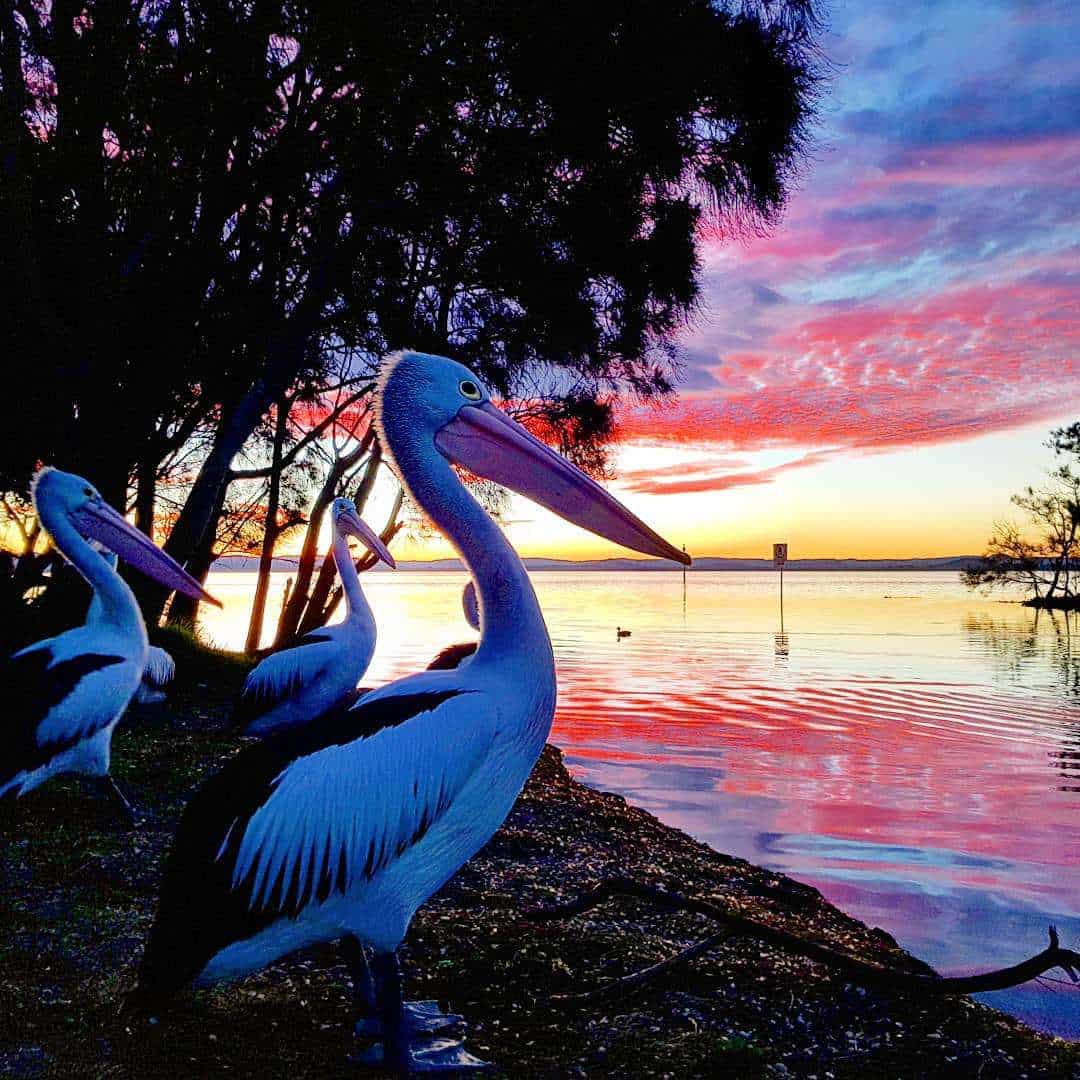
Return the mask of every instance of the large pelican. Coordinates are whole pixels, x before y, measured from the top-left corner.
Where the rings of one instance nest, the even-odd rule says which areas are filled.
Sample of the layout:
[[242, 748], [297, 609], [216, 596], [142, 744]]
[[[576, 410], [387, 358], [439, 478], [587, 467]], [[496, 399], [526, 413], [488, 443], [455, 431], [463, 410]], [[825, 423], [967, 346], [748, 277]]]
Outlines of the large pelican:
[[131, 589], [89, 541], [96, 541], [164, 586], [217, 604], [188, 573], [102, 499], [96, 489], [81, 477], [46, 467], [34, 478], [33, 499], [38, 518], [58, 549], [76, 568], [93, 588], [99, 611], [91, 622], [22, 649], [7, 661], [0, 676], [5, 714], [0, 733], [0, 795], [22, 795], [56, 774], [70, 772], [100, 778], [107, 789], [131, 813], [130, 807], [109, 775], [111, 736], [118, 720], [140, 685], [148, 661], [148, 641], [145, 625]]
[[[157, 646], [149, 645], [147, 662], [141, 681], [132, 700], [137, 704], [154, 704], [164, 700], [166, 687], [170, 685], [175, 677], [175, 661], [167, 651]], [[95, 624], [105, 618], [104, 603], [99, 593], [96, 589], [92, 595], [86, 618], [87, 625]], [[117, 554], [102, 549], [101, 554], [112, 570], [117, 570]]]
[[[381, 445], [416, 504], [455, 545], [473, 576], [480, 599], [482, 638], [475, 656], [463, 667], [417, 673], [372, 691], [355, 704], [244, 750], [198, 790], [181, 819], [166, 869], [159, 908], [141, 967], [134, 1005], [150, 1010], [190, 981], [200, 985], [244, 976], [299, 948], [350, 935], [374, 952], [373, 1024], [366, 1029], [383, 1035], [382, 1060], [397, 1071], [440, 1071], [482, 1066], [458, 1045], [424, 1041], [435, 1020], [422, 1005], [404, 1004], [397, 950], [418, 907], [491, 837], [508, 813], [545, 744], [556, 705], [555, 669], [549, 636], [526, 570], [503, 534], [454, 473], [453, 463], [524, 494], [570, 520], [631, 549], [683, 562], [690, 559], [656, 534], [593, 481], [495, 407], [476, 375], [452, 360], [408, 352], [384, 360], [376, 392], [376, 422]], [[360, 962], [353, 978], [364, 980]]]
[[312, 720], [349, 697], [355, 690], [369, 664], [375, 648], [377, 628], [348, 547], [348, 536], [354, 536], [391, 567], [397, 565], [380, 538], [358, 515], [352, 499], [338, 498], [332, 503], [333, 556], [346, 598], [346, 618], [340, 623], [312, 631], [291, 646], [267, 656], [248, 674], [234, 716], [237, 723], [246, 725], [244, 734], [263, 737]]

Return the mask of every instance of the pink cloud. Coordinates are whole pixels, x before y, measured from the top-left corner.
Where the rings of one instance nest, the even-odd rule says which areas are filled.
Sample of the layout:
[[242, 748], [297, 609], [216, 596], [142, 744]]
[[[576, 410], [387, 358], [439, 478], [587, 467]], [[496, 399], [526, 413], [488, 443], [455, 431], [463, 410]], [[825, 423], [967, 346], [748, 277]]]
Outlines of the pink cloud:
[[[643, 469], [622, 473], [621, 480], [630, 491], [654, 494], [677, 494], [727, 490], [732, 488], [770, 483], [783, 473], [812, 466], [826, 460], [834, 452], [822, 450], [809, 453], [797, 459], [764, 469], [725, 472], [726, 463], [711, 463], [711, 468], [704, 470], [683, 466], [660, 469]], [[681, 479], [669, 478], [681, 474]]]
[[1054, 418], [1080, 399], [1080, 321], [1075, 291], [1068, 281], [1044, 283], [1028, 280], [1009, 285], [956, 288], [912, 303], [834, 309], [816, 316], [802, 308], [800, 321], [772, 332], [757, 350], [727, 353], [713, 371], [724, 380], [724, 390], [687, 395], [674, 407], [656, 410], [632, 409], [622, 415], [623, 439], [715, 446], [719, 450], [753, 451], [786, 444], [810, 451], [795, 461], [763, 470], [731, 471], [731, 461], [626, 476], [634, 490], [677, 492], [720, 490], [739, 485], [770, 482], [786, 470], [816, 464], [838, 449], [881, 450], [947, 442]]

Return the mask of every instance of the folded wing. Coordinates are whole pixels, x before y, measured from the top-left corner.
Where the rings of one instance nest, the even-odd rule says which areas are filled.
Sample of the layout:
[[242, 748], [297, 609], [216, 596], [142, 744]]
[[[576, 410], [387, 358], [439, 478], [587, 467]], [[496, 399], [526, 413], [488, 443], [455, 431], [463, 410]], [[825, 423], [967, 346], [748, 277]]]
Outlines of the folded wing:
[[420, 841], [441, 818], [475, 772], [491, 744], [491, 710], [481, 707], [480, 694], [448, 688], [362, 700], [352, 711], [340, 709], [246, 750], [199, 789], [183, 815], [166, 871], [161, 904], [140, 979], [144, 992], [158, 997], [193, 979], [218, 951], [257, 932], [279, 918], [300, 918], [308, 907], [359, 887]]
[[294, 645], [269, 655], [249, 672], [233, 715], [234, 722], [245, 726], [255, 719], [267, 713], [318, 679], [329, 666], [337, 660], [339, 651], [334, 638], [324, 631], [315, 631], [302, 638]]

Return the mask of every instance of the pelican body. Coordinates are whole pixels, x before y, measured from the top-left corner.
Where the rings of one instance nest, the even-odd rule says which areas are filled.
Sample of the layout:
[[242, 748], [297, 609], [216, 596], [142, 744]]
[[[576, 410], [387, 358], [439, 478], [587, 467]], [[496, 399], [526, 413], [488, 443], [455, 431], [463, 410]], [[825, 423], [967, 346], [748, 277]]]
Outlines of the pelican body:
[[45, 467], [34, 480], [33, 499], [38, 518], [60, 552], [76, 567], [94, 591], [95, 614], [86, 624], [24, 648], [9, 658], [1, 676], [6, 714], [0, 732], [0, 795], [23, 795], [54, 775], [67, 772], [108, 779], [112, 733], [118, 720], [139, 687], [148, 661], [149, 647], [145, 625], [131, 589], [89, 541], [96, 541], [168, 588], [214, 602], [198, 582], [111, 507], [89, 483], [75, 475]]
[[375, 649], [377, 628], [348, 547], [348, 537], [353, 535], [391, 567], [396, 563], [377, 534], [360, 518], [351, 499], [337, 498], [331, 506], [333, 556], [346, 598], [346, 617], [341, 623], [319, 628], [300, 638], [297, 642], [266, 657], [248, 674], [233, 719], [244, 726], [244, 734], [263, 737], [312, 720], [350, 697], [367, 668]]
[[383, 1036], [383, 1063], [402, 1072], [452, 1070], [482, 1063], [416, 1039], [430, 1029], [426, 1007], [403, 1003], [396, 952], [416, 910], [483, 846], [504, 820], [537, 760], [550, 730], [556, 702], [555, 666], [547, 629], [526, 569], [500, 530], [457, 478], [452, 463], [513, 489], [625, 546], [664, 557], [687, 559], [577, 469], [496, 408], [474, 374], [450, 359], [402, 352], [384, 360], [376, 393], [376, 420], [381, 447], [414, 501], [457, 548], [476, 583], [483, 631], [478, 648], [468, 663], [455, 669], [423, 671], [375, 689], [353, 705], [261, 743], [237, 756], [197, 792], [183, 815], [165, 873], [160, 907], [141, 969], [139, 990], [144, 1008], [190, 983], [203, 984], [243, 976], [296, 949], [336, 938], [354, 938], [374, 952], [373, 1032]]

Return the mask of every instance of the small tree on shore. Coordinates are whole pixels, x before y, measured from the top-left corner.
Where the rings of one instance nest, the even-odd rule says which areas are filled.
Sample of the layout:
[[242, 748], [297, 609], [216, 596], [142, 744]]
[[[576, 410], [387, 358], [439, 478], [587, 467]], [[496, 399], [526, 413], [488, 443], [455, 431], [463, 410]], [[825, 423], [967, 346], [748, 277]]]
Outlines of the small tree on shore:
[[[1011, 502], [1026, 514], [1026, 522], [1003, 521], [996, 523], [985, 553], [979, 563], [963, 572], [964, 581], [971, 588], [992, 588], [1015, 585], [1026, 588], [1030, 594], [1027, 604], [1038, 607], [1080, 607], [1073, 561], [1077, 551], [1080, 528], [1080, 474], [1068, 461], [1050, 472], [1046, 483], [1013, 496]], [[1058, 455], [1080, 458], [1080, 421], [1067, 427], [1053, 430], [1048, 444]]]

